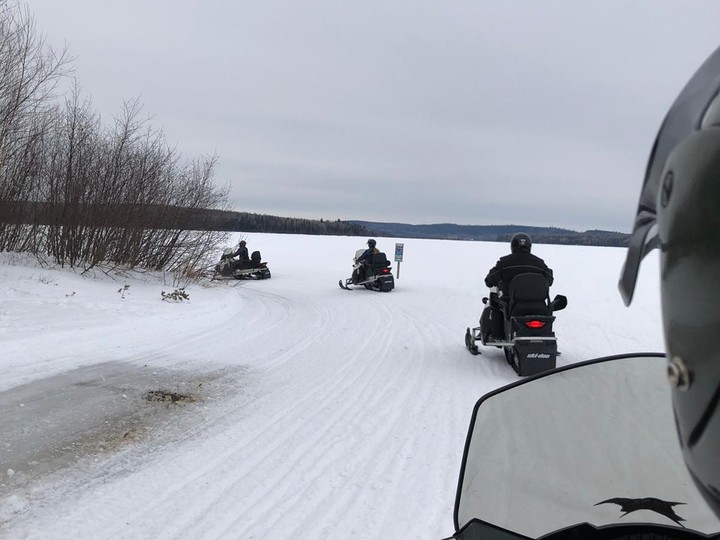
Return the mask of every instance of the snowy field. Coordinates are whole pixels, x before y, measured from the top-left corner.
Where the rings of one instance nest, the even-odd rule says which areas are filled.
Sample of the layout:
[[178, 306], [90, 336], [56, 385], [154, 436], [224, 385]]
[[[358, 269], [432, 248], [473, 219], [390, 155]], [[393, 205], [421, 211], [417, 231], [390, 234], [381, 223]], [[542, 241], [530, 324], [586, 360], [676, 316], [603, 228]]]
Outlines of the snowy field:
[[[147, 274], [81, 276], [67, 269], [44, 268], [16, 255], [0, 255], [0, 538], [23, 539], [396, 539], [438, 539], [453, 533], [452, 511], [465, 435], [474, 403], [486, 392], [518, 379], [499, 349], [482, 349], [482, 356], [471, 356], [464, 347], [464, 328], [478, 324], [486, 272], [508, 249], [507, 244], [380, 238], [377, 245], [392, 260], [396, 240], [405, 244], [399, 279], [391, 293], [339, 289], [337, 281], [350, 275], [353, 252], [365, 246], [363, 238], [254, 234], [247, 236], [249, 251], [260, 250], [272, 273], [272, 280], [187, 286], [190, 301], [164, 302], [160, 293], [176, 289], [167, 277]], [[644, 263], [632, 307], [623, 306], [616, 286], [624, 255], [623, 249], [538, 245], [532, 250], [555, 270], [554, 294], [566, 294], [570, 303], [555, 322], [562, 364], [625, 352], [662, 351], [656, 255]]]

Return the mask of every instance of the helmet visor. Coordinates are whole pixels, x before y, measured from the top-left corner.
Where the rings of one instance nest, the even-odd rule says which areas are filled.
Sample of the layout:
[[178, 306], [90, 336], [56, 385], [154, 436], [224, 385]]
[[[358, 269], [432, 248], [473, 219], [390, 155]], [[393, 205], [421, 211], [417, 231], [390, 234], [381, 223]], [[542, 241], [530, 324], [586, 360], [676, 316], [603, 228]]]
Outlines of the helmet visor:
[[620, 275], [619, 289], [624, 302], [629, 305], [633, 296], [641, 261], [650, 251], [658, 246], [657, 231], [657, 202], [662, 172], [669, 155], [678, 143], [691, 133], [701, 129], [703, 119], [710, 105], [720, 90], [720, 48], [717, 48], [696, 72], [686, 85], [669, 110], [660, 128], [650, 155], [624, 265]]

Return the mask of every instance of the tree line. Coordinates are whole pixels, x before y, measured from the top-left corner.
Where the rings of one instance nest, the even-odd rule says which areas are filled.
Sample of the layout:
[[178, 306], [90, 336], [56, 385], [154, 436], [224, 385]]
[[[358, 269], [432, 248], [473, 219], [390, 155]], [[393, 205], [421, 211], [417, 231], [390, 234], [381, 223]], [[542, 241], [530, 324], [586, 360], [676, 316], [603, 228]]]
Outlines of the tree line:
[[528, 233], [532, 238], [534, 243], [620, 247], [627, 247], [629, 240], [629, 234], [619, 232], [600, 230], [589, 230], [581, 232], [555, 227], [548, 227], [513, 225], [461, 225], [449, 223], [415, 225], [403, 223], [390, 223], [359, 221], [353, 221], [351, 223], [358, 224], [375, 231], [377, 236], [383, 235], [404, 238], [427, 238], [461, 240], [509, 242], [513, 235], [518, 232]]
[[[533, 242], [539, 244], [581, 245], [586, 246], [617, 247], [628, 247], [630, 235], [625, 233], [599, 230], [589, 230], [582, 232], [577, 232], [571, 231], [560, 233], [545, 232], [532, 235]], [[509, 242], [512, 237], [511, 233], [497, 236], [497, 241], [505, 242]]]
[[292, 234], [327, 235], [360, 236], [370, 236], [375, 234], [367, 228], [361, 225], [338, 219], [334, 221], [321, 219], [316, 220], [240, 212], [219, 212], [217, 215], [218, 223], [223, 223], [224, 230]]
[[[377, 234], [360, 225], [338, 219], [334, 221], [297, 218], [215, 209], [181, 207], [177, 206], [165, 207], [153, 204], [114, 204], [80, 203], [72, 208], [82, 216], [83, 224], [94, 228], [101, 227], [145, 228], [160, 229], [182, 229], [199, 231], [246, 232], [258, 232], [292, 234], [363, 236]], [[0, 215], [5, 223], [41, 225], [50, 225], [61, 222], [71, 214], [63, 203], [57, 203], [26, 201], [0, 201]]]

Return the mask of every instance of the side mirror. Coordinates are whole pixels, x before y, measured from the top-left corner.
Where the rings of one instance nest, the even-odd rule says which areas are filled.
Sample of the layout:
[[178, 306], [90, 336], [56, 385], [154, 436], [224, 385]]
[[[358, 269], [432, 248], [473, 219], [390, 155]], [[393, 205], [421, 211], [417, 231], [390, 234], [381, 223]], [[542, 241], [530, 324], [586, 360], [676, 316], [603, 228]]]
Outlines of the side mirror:
[[566, 296], [562, 295], [556, 295], [554, 299], [552, 300], [551, 305], [552, 311], [558, 311], [567, 308], [567, 300]]
[[485, 304], [489, 303], [488, 302], [488, 297], [483, 297], [482, 299], [482, 303]]

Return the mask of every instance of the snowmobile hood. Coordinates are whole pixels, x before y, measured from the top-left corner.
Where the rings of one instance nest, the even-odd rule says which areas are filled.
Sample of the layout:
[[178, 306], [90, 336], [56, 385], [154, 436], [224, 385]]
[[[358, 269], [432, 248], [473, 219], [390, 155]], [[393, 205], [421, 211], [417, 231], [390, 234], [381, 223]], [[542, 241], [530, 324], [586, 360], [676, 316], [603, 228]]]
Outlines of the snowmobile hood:
[[662, 173], [669, 155], [680, 142], [693, 133], [718, 123], [718, 105], [714, 101], [720, 90], [720, 48], [717, 48], [696, 72], [683, 89], [669, 110], [661, 126], [650, 154], [633, 228], [619, 283], [620, 293], [626, 305], [631, 303], [641, 262], [648, 253], [658, 246], [657, 225], [657, 210], [658, 198], [662, 196], [661, 183]]

